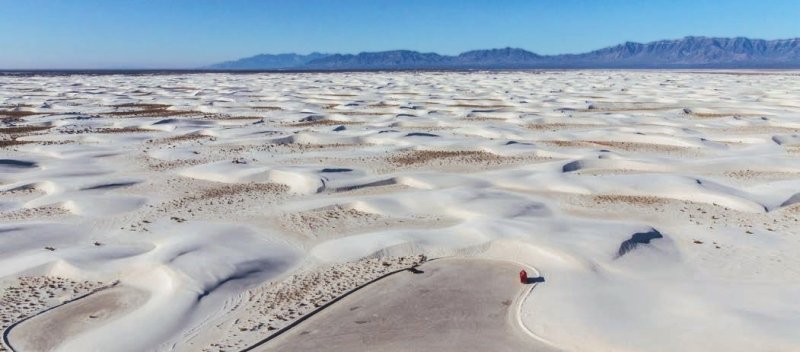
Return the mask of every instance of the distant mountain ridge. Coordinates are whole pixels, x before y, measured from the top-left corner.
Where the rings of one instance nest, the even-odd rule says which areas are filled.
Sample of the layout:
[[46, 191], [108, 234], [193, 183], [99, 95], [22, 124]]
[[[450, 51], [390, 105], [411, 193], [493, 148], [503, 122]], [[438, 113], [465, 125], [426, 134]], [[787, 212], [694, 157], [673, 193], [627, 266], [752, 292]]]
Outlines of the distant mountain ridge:
[[678, 40], [664, 40], [646, 43], [629, 42], [581, 54], [539, 55], [523, 49], [507, 48], [469, 51], [453, 56], [404, 50], [376, 52], [364, 52], [357, 54], [329, 54], [313, 53], [308, 55], [288, 54], [273, 55], [265, 54], [209, 66], [210, 69], [234, 70], [318, 70], [383, 69], [488, 69], [521, 68], [800, 68], [800, 38], [775, 40], [750, 39], [742, 37], [732, 38], [686, 37]]
[[306, 64], [310, 61], [329, 56], [328, 54], [314, 52], [307, 55], [301, 55], [293, 53], [279, 54], [274, 55], [270, 54], [263, 54], [237, 60], [233, 61], [229, 61], [211, 65], [210, 68], [219, 69], [247, 70], [250, 69], [279, 69], [284, 68], [299, 67]]

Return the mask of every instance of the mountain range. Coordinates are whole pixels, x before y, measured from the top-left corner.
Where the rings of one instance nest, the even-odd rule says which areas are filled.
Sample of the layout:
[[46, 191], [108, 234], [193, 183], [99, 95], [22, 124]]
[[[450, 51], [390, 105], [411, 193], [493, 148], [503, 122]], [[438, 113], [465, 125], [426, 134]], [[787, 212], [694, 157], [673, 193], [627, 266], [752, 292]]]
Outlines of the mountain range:
[[665, 40], [646, 43], [630, 42], [581, 54], [539, 55], [519, 48], [507, 48], [469, 51], [453, 56], [405, 50], [399, 50], [353, 54], [325, 54], [316, 52], [306, 55], [292, 54], [265, 54], [212, 65], [204, 68], [219, 70], [367, 70], [390, 69], [483, 69], [554, 68], [800, 68], [800, 38], [776, 40], [751, 39], [742, 37], [730, 38], [686, 37], [678, 40]]

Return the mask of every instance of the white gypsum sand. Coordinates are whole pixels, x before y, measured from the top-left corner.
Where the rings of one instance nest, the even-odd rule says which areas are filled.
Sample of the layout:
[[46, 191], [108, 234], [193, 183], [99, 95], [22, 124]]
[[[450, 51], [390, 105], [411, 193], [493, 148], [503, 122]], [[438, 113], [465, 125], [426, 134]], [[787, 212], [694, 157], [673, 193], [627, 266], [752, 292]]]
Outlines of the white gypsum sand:
[[[535, 268], [545, 279], [515, 312], [524, 327], [559, 350], [627, 351], [800, 350], [800, 221], [800, 74], [794, 71], [684, 72], [680, 71], [440, 72], [0, 76], [0, 278], [2, 323], [11, 344], [69, 351], [109, 350], [239, 351], [340, 295], [385, 273], [415, 265], [420, 257], [471, 256], [515, 262]], [[116, 286], [53, 309], [46, 310], [116, 281]], [[54, 331], [47, 339], [35, 335], [41, 326]]]

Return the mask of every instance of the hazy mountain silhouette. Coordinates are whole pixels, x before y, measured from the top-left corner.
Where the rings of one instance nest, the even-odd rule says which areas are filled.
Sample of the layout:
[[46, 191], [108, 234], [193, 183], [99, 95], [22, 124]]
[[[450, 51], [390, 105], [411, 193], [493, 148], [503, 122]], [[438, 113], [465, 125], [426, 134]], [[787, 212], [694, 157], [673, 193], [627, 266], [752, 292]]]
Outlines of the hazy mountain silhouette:
[[473, 69], [532, 68], [800, 68], [800, 39], [766, 40], [743, 38], [688, 37], [677, 40], [665, 40], [646, 43], [630, 42], [585, 53], [542, 56], [522, 49], [514, 48], [475, 50], [452, 56], [406, 50], [375, 52], [365, 52], [357, 54], [326, 54], [314, 53], [307, 55], [288, 54], [274, 55], [261, 55], [209, 66], [213, 69], [250, 70], [290, 69], [296, 70], [401, 69]]
[[291, 53], [271, 55], [273, 54], [263, 54], [231, 61], [216, 64], [209, 66], [209, 68], [218, 69], [245, 70], [256, 69], [282, 69], [299, 67], [313, 60], [328, 56], [329, 55], [315, 52], [307, 55], [302, 55]]

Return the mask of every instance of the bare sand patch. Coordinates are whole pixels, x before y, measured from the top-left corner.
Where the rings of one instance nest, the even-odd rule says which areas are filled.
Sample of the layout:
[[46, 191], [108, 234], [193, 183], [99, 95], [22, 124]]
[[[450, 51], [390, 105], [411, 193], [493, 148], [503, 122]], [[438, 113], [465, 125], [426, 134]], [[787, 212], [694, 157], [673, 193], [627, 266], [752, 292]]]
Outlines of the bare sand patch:
[[[63, 302], [88, 293], [102, 286], [103, 282], [87, 281], [77, 281], [66, 278], [53, 276], [21, 276], [12, 284], [3, 288], [0, 297], [0, 331], [5, 332], [8, 327], [50, 307], [55, 306]], [[0, 344], [0, 351], [7, 351], [4, 344]], [[32, 336], [40, 336], [40, 332]]]
[[72, 337], [85, 332], [119, 318], [132, 311], [147, 301], [149, 293], [135, 288], [122, 286], [116, 286], [107, 289], [98, 291], [90, 295], [37, 315], [12, 328], [9, 332], [8, 339], [11, 345], [17, 350], [42, 351], [55, 349]]

